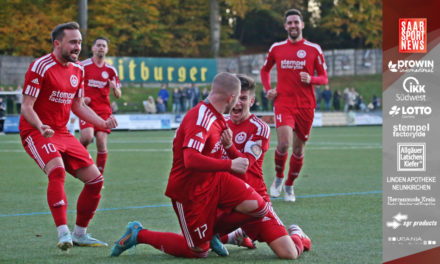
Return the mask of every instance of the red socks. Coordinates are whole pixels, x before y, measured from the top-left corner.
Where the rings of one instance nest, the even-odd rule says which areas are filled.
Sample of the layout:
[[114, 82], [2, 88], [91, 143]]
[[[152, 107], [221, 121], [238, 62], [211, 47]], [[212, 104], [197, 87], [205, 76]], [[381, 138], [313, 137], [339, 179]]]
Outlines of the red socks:
[[285, 153], [280, 153], [277, 148], [275, 151], [275, 163], [276, 177], [280, 178], [284, 178], [284, 171], [287, 158], [287, 152]]
[[304, 248], [301, 238], [300, 239], [299, 235], [295, 234], [290, 236], [293, 241], [298, 252], [298, 258], [301, 255], [304, 249]]
[[297, 156], [294, 154], [292, 154], [290, 160], [290, 166], [287, 181], [286, 179], [285, 185], [290, 186], [292, 186], [293, 185], [295, 180], [298, 176], [303, 164], [303, 159], [304, 155], [298, 156]]
[[48, 204], [55, 222], [56, 226], [65, 225], [67, 224], [67, 219], [66, 215], [67, 209], [67, 201], [65, 192], [64, 188], [65, 176], [65, 169], [60, 166], [54, 168], [49, 172], [48, 177], [49, 181], [47, 189], [47, 198]]
[[87, 227], [90, 221], [93, 217], [96, 210], [98, 206], [101, 196], [100, 192], [102, 188], [103, 184], [103, 178], [101, 174], [98, 177], [85, 183], [82, 191], [78, 199], [77, 206], [77, 217], [76, 224], [81, 227]]
[[171, 255], [178, 257], [191, 258], [202, 258], [207, 256], [209, 248], [209, 244], [207, 244], [205, 252], [194, 252], [189, 248], [185, 239], [182, 235], [174, 233], [166, 232], [160, 232], [152, 231], [147, 229], [143, 229], [138, 232], [137, 238], [138, 243], [148, 244], [159, 250]]
[[104, 172], [105, 165], [107, 160], [107, 157], [108, 153], [106, 152], [99, 152], [97, 153], [96, 164], [101, 174], [105, 173]]

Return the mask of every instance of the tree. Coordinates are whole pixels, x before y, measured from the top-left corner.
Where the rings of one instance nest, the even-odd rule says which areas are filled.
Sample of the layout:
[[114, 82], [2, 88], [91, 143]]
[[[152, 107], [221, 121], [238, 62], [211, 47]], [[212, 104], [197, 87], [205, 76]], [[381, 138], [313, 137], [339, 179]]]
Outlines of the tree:
[[330, 13], [323, 17], [323, 27], [339, 35], [340, 35], [346, 32], [351, 38], [357, 42], [357, 48], [368, 47], [372, 47], [377, 48], [381, 47], [382, 37], [382, 0], [339, 0]]

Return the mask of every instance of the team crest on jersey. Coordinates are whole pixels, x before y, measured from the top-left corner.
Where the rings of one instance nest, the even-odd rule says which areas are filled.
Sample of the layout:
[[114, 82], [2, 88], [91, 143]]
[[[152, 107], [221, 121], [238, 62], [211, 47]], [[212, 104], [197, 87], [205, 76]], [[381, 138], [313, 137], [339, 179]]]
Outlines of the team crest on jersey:
[[306, 55], [306, 51], [302, 50], [300, 50], [297, 52], [297, 56], [300, 58], [305, 58], [307, 54]]
[[78, 80], [77, 76], [73, 75], [71, 75], [70, 78], [70, 82], [72, 87], [77, 87], [78, 85]]
[[102, 75], [102, 78], [107, 79], [108, 79], [109, 75], [106, 71], [103, 71], [101, 75]]
[[247, 137], [247, 134], [245, 132], [242, 132], [238, 133], [235, 137], [235, 142], [238, 144], [240, 144], [244, 143]]

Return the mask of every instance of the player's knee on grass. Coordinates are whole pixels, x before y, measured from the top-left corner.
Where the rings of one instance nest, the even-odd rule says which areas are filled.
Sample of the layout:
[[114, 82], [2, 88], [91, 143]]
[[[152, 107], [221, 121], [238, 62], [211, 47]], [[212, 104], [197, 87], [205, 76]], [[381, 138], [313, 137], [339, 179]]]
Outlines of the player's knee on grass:
[[271, 242], [269, 245], [272, 250], [279, 258], [284, 259], [297, 259], [299, 256], [298, 252], [295, 246], [295, 245], [290, 237], [286, 235], [279, 238]]
[[210, 245], [209, 242], [204, 242], [204, 243], [198, 246], [190, 248], [193, 253], [195, 257], [200, 258], [206, 258], [209, 252]]

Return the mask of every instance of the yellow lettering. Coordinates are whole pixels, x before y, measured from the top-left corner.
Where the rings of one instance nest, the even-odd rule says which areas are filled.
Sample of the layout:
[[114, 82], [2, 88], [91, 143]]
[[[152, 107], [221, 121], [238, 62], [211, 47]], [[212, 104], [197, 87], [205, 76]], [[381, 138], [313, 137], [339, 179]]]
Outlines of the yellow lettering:
[[201, 67], [200, 72], [201, 70], [201, 81], [205, 82], [206, 80], [206, 74], [208, 70], [206, 67]]
[[141, 65], [141, 78], [143, 81], [147, 81], [149, 78], [149, 67], [145, 65], [145, 62], [142, 62]]
[[173, 80], [173, 76], [172, 74], [174, 70], [174, 67], [169, 67], [167, 68], [168, 76], [168, 81], [172, 81]]
[[135, 74], [134, 70], [136, 66], [136, 63], [135, 65], [134, 60], [130, 60], [129, 65], [129, 77], [131, 81], [134, 81], [135, 79]]
[[119, 75], [120, 80], [123, 81], [124, 79], [124, 70], [123, 63], [123, 59], [119, 59], [118, 61], [119, 65], [118, 67]]
[[113, 59], [107, 58], [105, 58], [105, 61], [111, 65], [113, 66]]
[[163, 67], [154, 67], [154, 80], [157, 81], [162, 81], [163, 79]]
[[198, 72], [196, 67], [191, 67], [190, 72], [190, 78], [194, 83], [197, 79], [197, 77], [195, 76], [197, 73]]
[[178, 72], [178, 77], [179, 75], [178, 81], [181, 82], [185, 82], [186, 80], [186, 68], [182, 66], [183, 67], [179, 67]]

